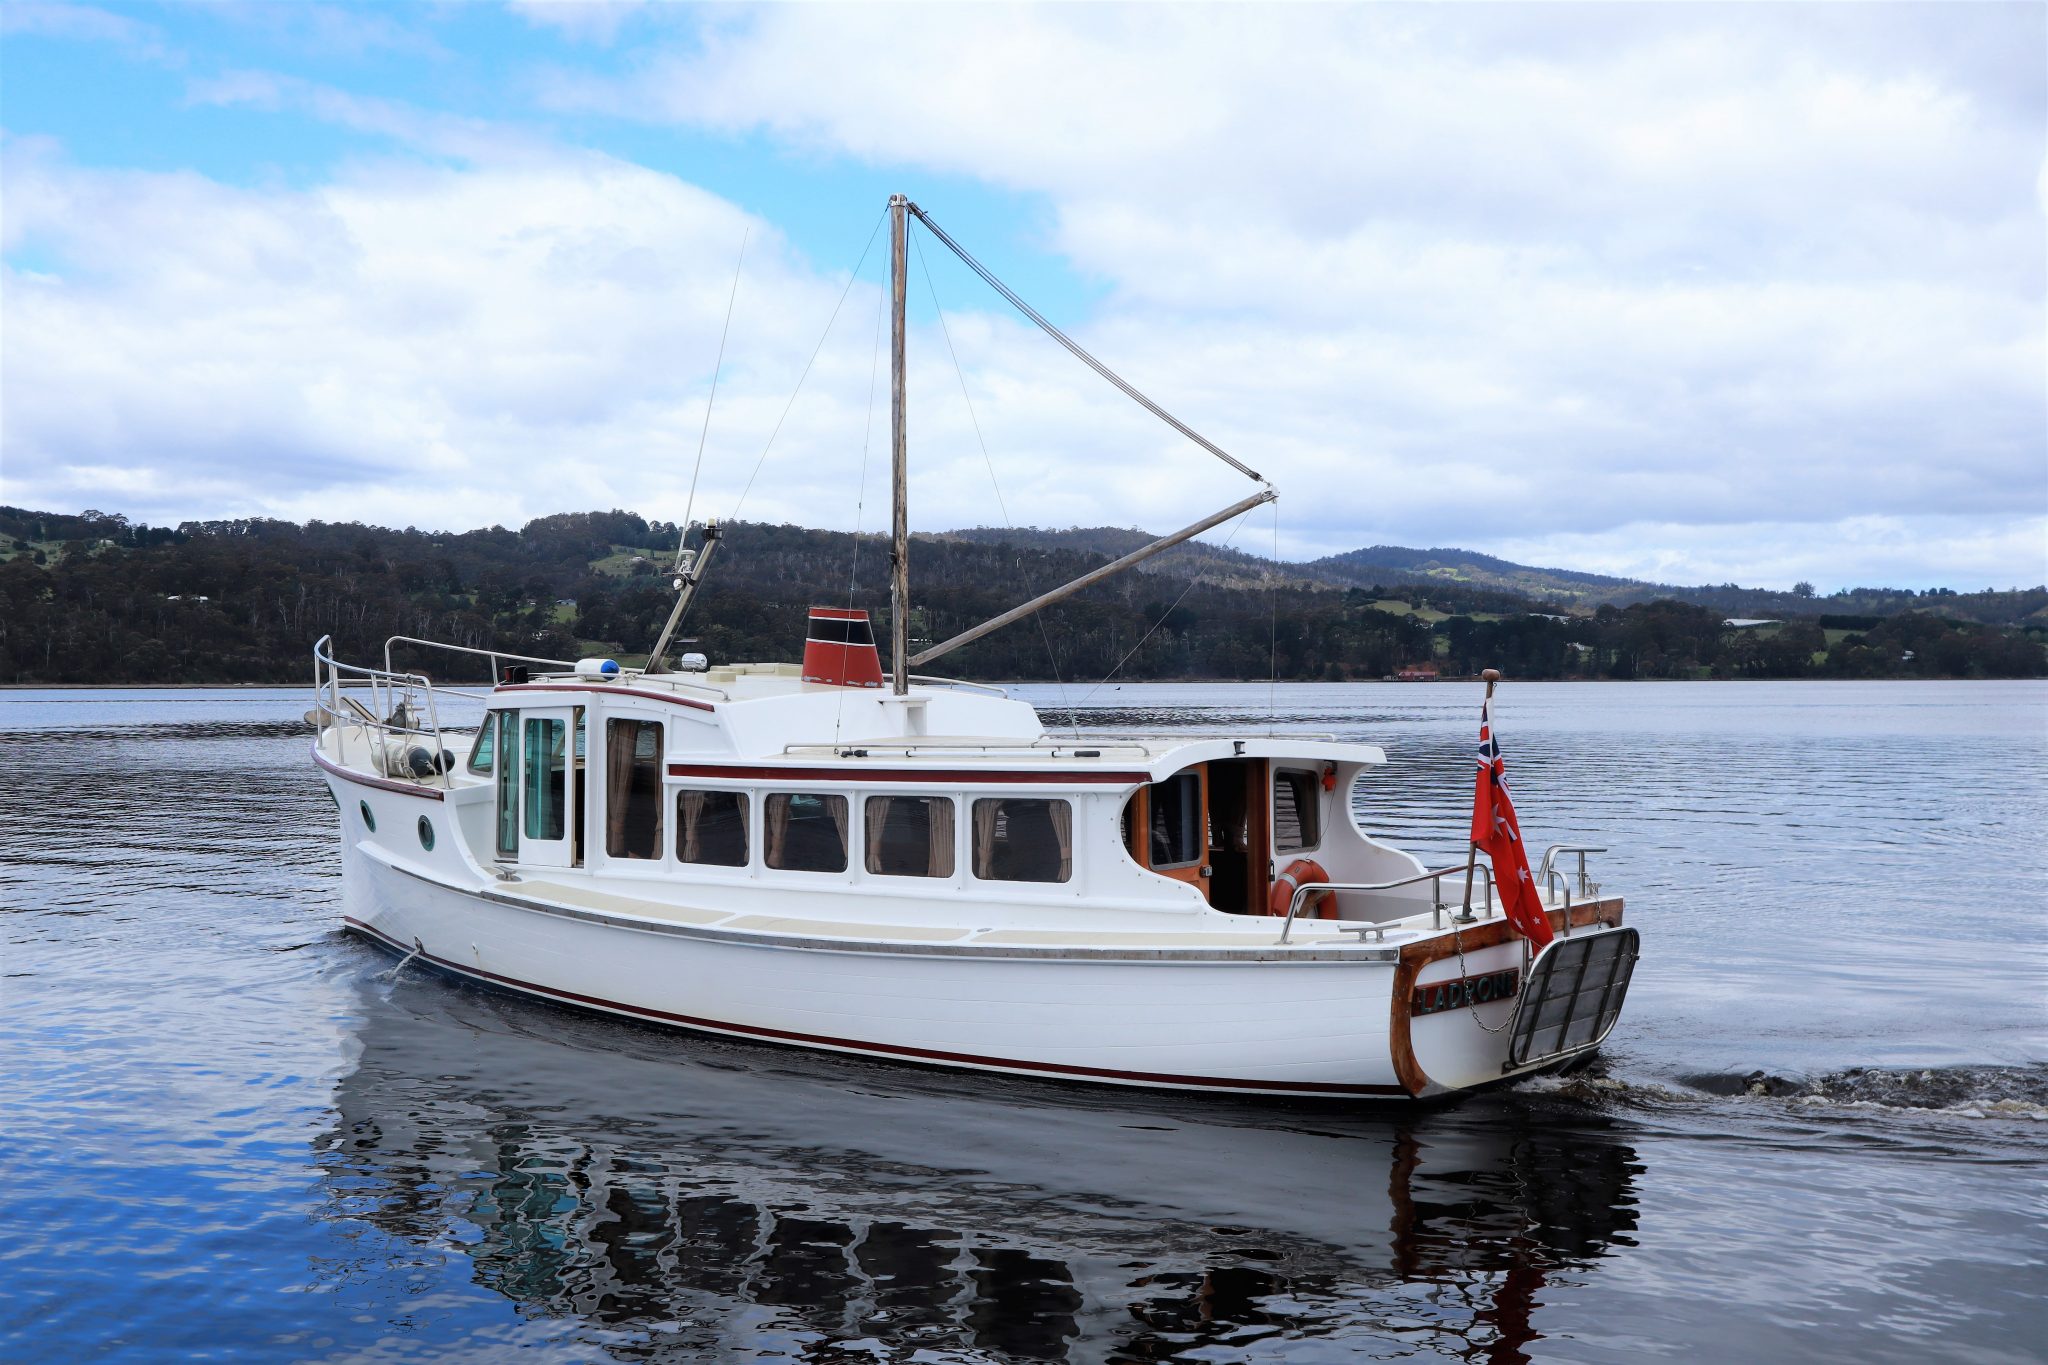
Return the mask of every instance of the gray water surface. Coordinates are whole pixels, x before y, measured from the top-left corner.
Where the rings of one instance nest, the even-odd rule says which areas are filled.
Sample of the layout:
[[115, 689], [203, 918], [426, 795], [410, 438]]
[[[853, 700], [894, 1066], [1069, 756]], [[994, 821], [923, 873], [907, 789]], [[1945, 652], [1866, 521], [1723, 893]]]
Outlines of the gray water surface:
[[[1645, 952], [1620, 1029], [1590, 1070], [1423, 1111], [1177, 1097], [942, 1073], [659, 1031], [454, 985], [340, 934], [335, 816], [307, 762], [302, 692], [252, 690], [0, 692], [0, 905], [6, 941], [0, 1011], [0, 1357], [23, 1360], [643, 1361], [1696, 1360], [2017, 1361], [2042, 1359], [2048, 1111], [2048, 867], [2043, 864], [2048, 687], [2039, 683], [1509, 684], [1496, 709], [1511, 782], [1530, 842], [1607, 843], [1592, 871], [1626, 899]], [[1456, 858], [1469, 805], [1477, 693], [1459, 685], [1123, 686], [1087, 698], [1082, 726], [1318, 731], [1384, 745], [1390, 762], [1358, 789], [1359, 820], [1437, 863]], [[1019, 689], [1056, 717], [1059, 688]]]

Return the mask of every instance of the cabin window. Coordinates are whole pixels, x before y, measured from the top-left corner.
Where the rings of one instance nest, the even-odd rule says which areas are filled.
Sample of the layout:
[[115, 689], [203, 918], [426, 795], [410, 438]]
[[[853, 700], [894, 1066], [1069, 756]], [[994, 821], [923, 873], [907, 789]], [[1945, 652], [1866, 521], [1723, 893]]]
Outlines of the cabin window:
[[427, 816], [420, 816], [417, 822], [417, 834], [423, 850], [431, 853], [435, 846], [436, 838], [434, 828]]
[[973, 803], [974, 873], [979, 879], [1033, 882], [1067, 882], [1072, 874], [1072, 806], [1067, 800], [1007, 797], [979, 799]]
[[366, 801], [360, 801], [359, 806], [359, 811], [364, 824], [369, 833], [376, 833], [376, 822], [372, 811]]
[[492, 773], [496, 744], [498, 713], [487, 714], [475, 740], [467, 764], [469, 771], [478, 774]]
[[845, 872], [848, 866], [847, 845], [849, 810], [847, 799], [837, 795], [777, 793], [766, 797], [764, 820], [766, 865], [773, 869], [821, 872]]
[[1314, 772], [1282, 769], [1275, 771], [1273, 789], [1273, 841], [1276, 854], [1314, 848], [1320, 844], [1320, 775]]
[[1151, 786], [1149, 797], [1149, 833], [1150, 865], [1153, 869], [1188, 866], [1200, 863], [1205, 856], [1206, 847], [1200, 774], [1190, 771]]
[[567, 788], [566, 726], [560, 719], [528, 718], [524, 721], [523, 833], [525, 838], [537, 840], [561, 840], [566, 830], [564, 804]]
[[513, 713], [499, 713], [498, 720], [504, 743], [499, 746], [502, 756], [496, 764], [496, 852], [501, 859], [517, 857], [519, 827], [518, 804], [519, 749], [516, 742], [517, 722]]
[[709, 790], [687, 790], [677, 793], [677, 857], [684, 863], [721, 866], [746, 866], [749, 860], [748, 827], [748, 797], [743, 793]]
[[865, 803], [865, 870], [875, 875], [948, 878], [955, 874], [955, 803], [951, 798], [917, 796], [870, 796]]
[[662, 851], [663, 726], [659, 720], [618, 718], [607, 721], [605, 758], [606, 790], [606, 852], [610, 857], [624, 859], [659, 859]]

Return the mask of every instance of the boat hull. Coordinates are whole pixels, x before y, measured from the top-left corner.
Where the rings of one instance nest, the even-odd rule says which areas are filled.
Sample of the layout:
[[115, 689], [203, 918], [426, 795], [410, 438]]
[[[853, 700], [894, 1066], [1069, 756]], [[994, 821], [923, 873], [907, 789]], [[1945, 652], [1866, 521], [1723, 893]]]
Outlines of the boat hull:
[[1474, 944], [1463, 961], [1419, 968], [1398, 958], [1276, 961], [1272, 957], [1146, 958], [1134, 956], [971, 955], [870, 943], [834, 945], [693, 933], [523, 899], [515, 887], [482, 893], [448, 885], [349, 841], [344, 850], [345, 917], [351, 930], [449, 973], [556, 1002], [701, 1032], [926, 1064], [1129, 1086], [1359, 1100], [1412, 1099], [1502, 1079], [1505, 1036], [1473, 1025], [1501, 1026], [1513, 1007], [1506, 1001], [1410, 1020], [1406, 995], [1418, 977], [1508, 968], [1520, 960], [1518, 944]]

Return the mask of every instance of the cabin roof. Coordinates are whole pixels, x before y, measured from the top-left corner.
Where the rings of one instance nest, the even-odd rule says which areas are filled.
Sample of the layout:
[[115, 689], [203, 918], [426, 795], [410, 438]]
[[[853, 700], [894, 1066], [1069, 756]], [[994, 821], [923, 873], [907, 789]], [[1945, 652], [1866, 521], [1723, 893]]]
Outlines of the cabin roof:
[[1329, 736], [1174, 733], [1132, 734], [1049, 732], [1032, 706], [976, 684], [914, 683], [905, 697], [880, 689], [804, 682], [796, 665], [734, 665], [698, 674], [540, 675], [495, 689], [493, 699], [571, 706], [577, 693], [603, 699], [606, 707], [650, 703], [674, 708], [673, 717], [701, 726], [702, 745], [678, 747], [671, 758], [682, 765], [730, 769], [741, 762], [750, 774], [854, 780], [937, 781], [997, 773], [1033, 775], [1025, 780], [1095, 783], [1154, 780], [1191, 763], [1239, 756], [1369, 764], [1386, 761], [1378, 746], [1338, 742]]

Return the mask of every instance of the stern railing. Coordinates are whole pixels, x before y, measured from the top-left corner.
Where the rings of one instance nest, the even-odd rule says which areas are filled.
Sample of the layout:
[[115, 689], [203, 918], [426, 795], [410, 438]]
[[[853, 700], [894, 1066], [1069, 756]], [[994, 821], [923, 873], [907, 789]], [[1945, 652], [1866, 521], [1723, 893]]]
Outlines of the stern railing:
[[[1433, 927], [1442, 929], [1444, 911], [1453, 907], [1441, 896], [1441, 883], [1447, 877], [1465, 877], [1468, 868], [1461, 864], [1415, 874], [1391, 881], [1367, 884], [1358, 883], [1312, 882], [1298, 885], [1293, 893], [1279, 942], [1287, 944], [1298, 913], [1309, 896], [1323, 892], [1382, 892], [1427, 882], [1431, 887]], [[1484, 918], [1490, 918], [1495, 914], [1494, 883], [1490, 868], [1482, 865], [1474, 870], [1484, 889]], [[1353, 925], [1346, 928], [1344, 932], [1359, 932], [1362, 940], [1364, 932], [1379, 932], [1383, 939], [1384, 925]], [[1467, 922], [1472, 921], [1471, 887], [1468, 881], [1461, 917]]]
[[[1555, 844], [1546, 849], [1536, 874], [1538, 884], [1546, 889], [1553, 901], [1561, 898], [1564, 911], [1564, 931], [1567, 937], [1571, 932], [1571, 912], [1575, 890], [1580, 899], [1593, 899], [1599, 896], [1600, 884], [1588, 877], [1586, 860], [1588, 854], [1608, 852], [1605, 847]], [[1560, 854], [1577, 855], [1576, 872], [1569, 873], [1556, 869], [1555, 862]]]
[[[1535, 875], [1537, 884], [1544, 889], [1548, 903], [1564, 910], [1564, 934], [1569, 937], [1575, 896], [1581, 901], [1599, 897], [1601, 884], [1588, 876], [1587, 855], [1609, 851], [1603, 846], [1555, 844], [1546, 849]], [[1440, 893], [1444, 877], [1467, 874], [1468, 865], [1456, 865], [1386, 882], [1370, 884], [1327, 882], [1304, 883], [1295, 888], [1279, 942], [1288, 943], [1297, 914], [1310, 896], [1322, 892], [1381, 892], [1426, 882], [1430, 884], [1433, 928], [1442, 929], [1445, 911], [1453, 907]], [[1468, 869], [1484, 885], [1483, 918], [1492, 918], [1495, 912], [1494, 878], [1487, 864], [1474, 864]], [[1474, 920], [1469, 882], [1457, 922], [1470, 924]], [[1576, 855], [1578, 865], [1571, 871], [1556, 866], [1560, 855]]]

